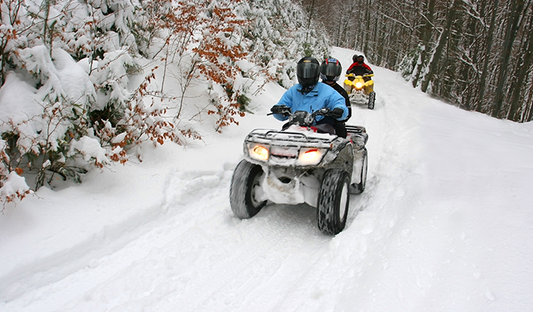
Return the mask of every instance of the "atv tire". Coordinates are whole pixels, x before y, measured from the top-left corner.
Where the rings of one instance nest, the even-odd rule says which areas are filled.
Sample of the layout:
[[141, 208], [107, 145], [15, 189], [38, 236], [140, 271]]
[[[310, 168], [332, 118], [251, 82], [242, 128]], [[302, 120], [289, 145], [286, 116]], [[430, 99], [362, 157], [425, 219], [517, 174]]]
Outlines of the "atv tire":
[[317, 205], [317, 219], [318, 227], [324, 234], [334, 235], [339, 233], [344, 229], [348, 213], [349, 203], [349, 195], [350, 179], [348, 173], [339, 169], [332, 169], [325, 172], [319, 191]]
[[260, 189], [260, 183], [263, 172], [261, 166], [253, 164], [243, 159], [236, 167], [232, 177], [230, 192], [230, 205], [233, 212], [239, 219], [247, 219], [256, 215], [265, 205], [267, 201], [259, 201], [256, 197], [258, 189]]
[[362, 161], [362, 165], [360, 173], [360, 178], [359, 183], [352, 183], [350, 189], [350, 193], [354, 195], [360, 194], [365, 190], [367, 177], [368, 163], [368, 153], [366, 149], [367, 148], [363, 148]]
[[368, 109], [369, 109], [373, 110], [375, 105], [375, 99], [376, 95], [374, 91], [373, 91], [369, 93]]

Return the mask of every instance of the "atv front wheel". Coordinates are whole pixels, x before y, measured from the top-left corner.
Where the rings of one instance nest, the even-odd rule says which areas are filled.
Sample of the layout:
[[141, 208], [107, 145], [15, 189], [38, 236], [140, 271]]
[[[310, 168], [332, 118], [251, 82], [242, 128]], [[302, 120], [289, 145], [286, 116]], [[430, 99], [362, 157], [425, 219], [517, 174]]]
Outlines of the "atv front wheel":
[[261, 188], [260, 183], [263, 173], [261, 166], [252, 164], [245, 160], [242, 160], [236, 167], [232, 177], [230, 192], [230, 205], [233, 212], [239, 219], [247, 219], [252, 217], [258, 213], [265, 205], [267, 200], [261, 201], [259, 198]]
[[359, 183], [352, 183], [350, 189], [350, 193], [355, 195], [356, 194], [360, 194], [365, 190], [367, 177], [368, 161], [367, 151], [366, 148], [363, 148], [363, 152], [361, 161], [360, 178]]
[[342, 170], [336, 169], [332, 169], [325, 172], [318, 195], [317, 214], [318, 227], [324, 234], [337, 234], [344, 229], [348, 212], [349, 204], [349, 191], [350, 179], [348, 173]]
[[374, 91], [372, 91], [371, 93], [370, 91], [368, 105], [368, 109], [374, 109], [375, 103], [375, 99], [376, 95]]

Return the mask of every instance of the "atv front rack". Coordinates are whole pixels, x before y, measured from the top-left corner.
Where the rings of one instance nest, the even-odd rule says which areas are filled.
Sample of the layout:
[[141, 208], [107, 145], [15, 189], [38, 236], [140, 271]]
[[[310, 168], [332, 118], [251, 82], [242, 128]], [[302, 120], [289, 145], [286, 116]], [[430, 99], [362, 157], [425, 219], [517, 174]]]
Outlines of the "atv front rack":
[[291, 146], [303, 146], [301, 145], [320, 148], [329, 148], [332, 141], [337, 137], [327, 134], [317, 133], [313, 133], [310, 135], [306, 133], [283, 131], [261, 129], [257, 129], [249, 133], [245, 140], [247, 142], [261, 143], [265, 144]]

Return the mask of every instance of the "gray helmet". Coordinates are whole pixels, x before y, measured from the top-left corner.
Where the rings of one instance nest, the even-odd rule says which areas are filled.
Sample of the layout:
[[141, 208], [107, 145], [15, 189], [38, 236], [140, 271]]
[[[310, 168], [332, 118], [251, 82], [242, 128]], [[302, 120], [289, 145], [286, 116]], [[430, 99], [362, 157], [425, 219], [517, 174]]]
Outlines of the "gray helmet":
[[303, 57], [297, 64], [297, 78], [299, 83], [304, 87], [309, 87], [314, 85], [318, 83], [320, 72], [319, 67], [320, 67], [319, 63], [315, 58], [311, 57]]
[[342, 67], [340, 63], [337, 59], [333, 58], [326, 58], [322, 63], [320, 68], [321, 78], [321, 79], [327, 81], [337, 81], [342, 72]]

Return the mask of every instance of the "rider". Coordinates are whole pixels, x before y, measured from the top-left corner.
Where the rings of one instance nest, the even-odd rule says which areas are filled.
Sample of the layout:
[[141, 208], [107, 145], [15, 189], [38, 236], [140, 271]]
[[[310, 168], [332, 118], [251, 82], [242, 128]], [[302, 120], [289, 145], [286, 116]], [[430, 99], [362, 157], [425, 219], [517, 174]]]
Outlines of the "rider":
[[322, 82], [330, 86], [334, 89], [341, 95], [345, 98], [345, 104], [348, 110], [348, 115], [345, 120], [340, 121], [336, 121], [335, 126], [336, 131], [339, 136], [346, 137], [346, 130], [345, 123], [351, 116], [351, 106], [348, 94], [344, 88], [340, 86], [337, 82], [342, 72], [342, 67], [340, 63], [337, 59], [333, 58], [326, 58], [322, 63], [320, 69]]
[[[353, 74], [357, 76], [367, 75], [368, 74], [373, 74], [372, 70], [368, 65], [364, 63], [364, 56], [362, 55], [354, 55], [352, 58], [353, 62], [348, 69], [347, 68], [346, 74]], [[364, 81], [366, 81], [370, 80], [370, 77], [363, 77]]]
[[297, 64], [297, 78], [299, 83], [288, 89], [283, 95], [277, 104], [272, 107], [271, 111], [276, 119], [283, 121], [289, 118], [283, 112], [289, 108], [291, 112], [302, 111], [306, 111], [310, 113], [325, 108], [329, 110], [329, 116], [316, 116], [315, 120], [315, 124], [328, 124], [334, 127], [337, 120], [345, 120], [348, 115], [348, 110], [345, 104], [345, 100], [338, 92], [322, 83], [318, 83], [320, 73], [319, 62], [314, 57], [303, 57]]

